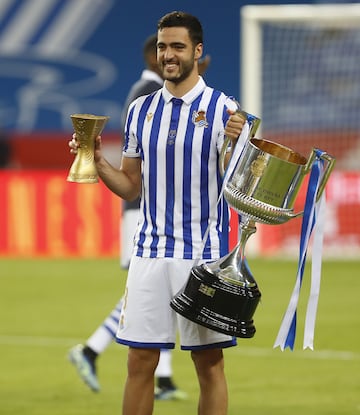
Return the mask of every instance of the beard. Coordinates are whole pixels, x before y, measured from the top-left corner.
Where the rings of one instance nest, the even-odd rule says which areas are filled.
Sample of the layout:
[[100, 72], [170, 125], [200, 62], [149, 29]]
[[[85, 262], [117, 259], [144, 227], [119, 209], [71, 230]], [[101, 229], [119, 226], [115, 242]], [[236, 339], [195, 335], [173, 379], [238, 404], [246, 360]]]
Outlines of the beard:
[[163, 62], [161, 65], [162, 75], [163, 79], [171, 82], [175, 84], [178, 84], [187, 79], [193, 70], [194, 66], [194, 59], [186, 61], [180, 62], [178, 68], [179, 68], [177, 74], [167, 73], [165, 69], [165, 64], [168, 62]]

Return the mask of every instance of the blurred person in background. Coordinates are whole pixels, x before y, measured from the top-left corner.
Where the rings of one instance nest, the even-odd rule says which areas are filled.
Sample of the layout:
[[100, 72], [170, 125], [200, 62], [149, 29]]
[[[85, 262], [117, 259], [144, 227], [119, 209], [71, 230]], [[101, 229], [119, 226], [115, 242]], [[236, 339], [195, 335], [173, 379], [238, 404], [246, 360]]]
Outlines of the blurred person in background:
[[11, 142], [10, 138], [7, 133], [4, 129], [0, 127], [0, 168], [3, 169], [13, 166], [11, 161], [12, 157], [12, 149]]

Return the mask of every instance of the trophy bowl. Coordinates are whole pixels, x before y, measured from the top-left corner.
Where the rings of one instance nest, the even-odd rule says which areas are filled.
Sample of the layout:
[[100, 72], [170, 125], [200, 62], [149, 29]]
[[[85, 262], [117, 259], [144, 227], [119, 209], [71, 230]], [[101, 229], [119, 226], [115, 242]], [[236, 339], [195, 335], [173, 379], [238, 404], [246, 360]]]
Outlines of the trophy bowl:
[[[248, 266], [245, 254], [245, 246], [249, 237], [256, 232], [256, 222], [273, 225], [282, 224], [304, 213], [302, 212], [294, 213], [293, 208], [297, 195], [304, 178], [311, 169], [317, 154], [314, 148], [308, 159], [289, 148], [271, 141], [252, 137], [259, 120], [243, 112], [250, 126], [249, 136], [245, 146], [223, 186], [225, 200], [240, 216], [239, 241], [234, 249], [227, 255], [215, 261], [206, 263], [193, 267], [187, 282], [183, 288], [171, 301], [170, 306], [183, 317], [216, 331], [237, 337], [248, 338], [253, 337], [256, 331], [253, 320], [253, 316], [261, 297], [259, 288]], [[321, 157], [326, 166], [315, 198], [320, 198], [335, 162], [332, 157], [325, 153]], [[224, 143], [223, 149], [227, 147], [229, 140]], [[224, 150], [220, 162], [224, 162]], [[223, 164], [219, 170], [224, 171]]]
[[67, 179], [68, 182], [85, 183], [98, 183], [98, 175], [94, 159], [94, 154], [95, 140], [98, 135], [100, 135], [110, 117], [106, 116], [101, 116], [90, 114], [72, 114], [71, 118], [76, 137], [79, 142], [78, 150], [69, 172]]

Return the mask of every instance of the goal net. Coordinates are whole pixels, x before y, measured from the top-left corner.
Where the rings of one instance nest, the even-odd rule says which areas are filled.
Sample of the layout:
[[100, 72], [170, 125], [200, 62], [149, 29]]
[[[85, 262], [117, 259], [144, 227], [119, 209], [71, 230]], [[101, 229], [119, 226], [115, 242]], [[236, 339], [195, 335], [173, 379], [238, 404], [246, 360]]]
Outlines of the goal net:
[[[241, 8], [241, 103], [244, 110], [261, 118], [261, 126], [257, 136], [287, 146], [308, 158], [313, 148], [320, 148], [336, 158], [336, 165], [326, 187], [327, 210], [325, 225], [324, 254], [331, 256], [358, 255], [360, 251], [360, 4], [338, 4], [334, 5], [301, 5], [245, 6]], [[257, 252], [273, 254], [288, 252], [294, 253], [298, 251], [301, 222], [300, 217], [282, 225], [257, 225], [256, 244]], [[298, 196], [294, 211], [303, 210], [306, 187]]]

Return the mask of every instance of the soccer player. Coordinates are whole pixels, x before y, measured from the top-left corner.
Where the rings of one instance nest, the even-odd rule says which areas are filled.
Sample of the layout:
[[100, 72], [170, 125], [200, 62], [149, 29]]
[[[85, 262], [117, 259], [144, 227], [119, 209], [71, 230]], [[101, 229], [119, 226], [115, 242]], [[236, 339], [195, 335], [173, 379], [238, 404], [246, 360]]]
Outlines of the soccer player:
[[[97, 373], [97, 364], [98, 358], [107, 348], [115, 338], [123, 302], [122, 297], [103, 322], [91, 335], [86, 341], [84, 345], [79, 344], [70, 349], [68, 356], [70, 361], [75, 367], [80, 377], [91, 390], [95, 392], [101, 391]], [[143, 56], [146, 68], [142, 71], [140, 79], [131, 87], [125, 102], [122, 117], [122, 130], [124, 130], [127, 110], [132, 101], [140, 96], [148, 94], [161, 88], [163, 84], [159, 67], [157, 63], [157, 33], [151, 35], [145, 40], [143, 48]], [[171, 349], [162, 349], [160, 359], [155, 374], [156, 378], [155, 399], [162, 400], [179, 400], [186, 399], [187, 395], [175, 385], [173, 378]], [[120, 263], [123, 268], [128, 268], [133, 247], [133, 241], [138, 218], [140, 199], [138, 198], [134, 201], [123, 201], [123, 214], [121, 226], [121, 248]], [[204, 61], [202, 70], [205, 71], [209, 63], [209, 57]]]
[[[119, 321], [123, 299], [121, 298], [114, 308], [87, 340], [84, 345], [80, 344], [73, 347], [69, 352], [69, 359], [74, 365], [79, 375], [92, 391], [98, 392], [100, 388], [96, 368], [97, 359], [104, 352], [114, 339]], [[143, 56], [145, 64], [145, 68], [142, 72], [140, 79], [133, 84], [125, 101], [123, 113], [121, 117], [122, 130], [124, 130], [128, 106], [137, 98], [153, 92], [161, 88], [163, 84], [162, 74], [157, 63], [157, 33], [153, 33], [145, 41], [143, 47]], [[159, 362], [155, 374], [156, 380], [155, 399], [162, 400], [179, 400], [186, 399], [186, 393], [178, 388], [173, 379], [172, 361], [171, 350], [164, 348], [161, 352]], [[120, 262], [123, 269], [128, 269], [133, 247], [133, 241], [137, 223], [140, 201], [140, 197], [133, 201], [123, 201], [123, 215], [121, 225], [121, 248]], [[199, 64], [199, 70], [202, 75], [210, 64], [210, 56], [206, 55]]]
[[[124, 109], [121, 118], [121, 130], [124, 131], [128, 106], [137, 98], [143, 95], [149, 94], [161, 88], [163, 84], [162, 74], [157, 63], [157, 33], [149, 35], [144, 44], [143, 51], [143, 55], [146, 67], [143, 71], [139, 80], [134, 83], [130, 90], [125, 102]], [[133, 201], [123, 201], [123, 213], [121, 225], [121, 266], [126, 269], [129, 267], [130, 260], [133, 248], [133, 240], [135, 231], [134, 227], [137, 223], [140, 204], [140, 197]], [[207, 54], [199, 63], [199, 73], [204, 74], [208, 67], [211, 59]]]
[[[234, 346], [237, 339], [196, 324], [175, 313], [169, 306], [171, 300], [185, 284], [195, 260], [207, 261], [219, 258], [227, 251], [228, 209], [223, 199], [218, 202], [222, 179], [219, 170], [218, 161], [225, 134], [231, 139], [230, 154], [242, 130], [245, 121], [235, 112], [236, 104], [224, 94], [206, 85], [198, 70], [198, 63], [203, 51], [203, 33], [201, 24], [197, 18], [187, 13], [175, 11], [165, 15], [158, 21], [157, 60], [165, 82], [161, 89], [149, 95], [140, 97], [131, 104], [127, 116], [121, 169], [116, 169], [107, 162], [102, 153], [100, 136], [96, 140], [94, 157], [99, 175], [109, 189], [125, 200], [134, 200], [141, 194], [139, 221], [135, 237], [135, 247], [130, 263], [124, 300], [117, 335], [117, 342], [128, 346], [128, 372], [123, 401], [123, 415], [147, 415], [153, 412], [154, 396], [154, 375], [162, 348], [174, 349], [178, 330], [182, 349], [190, 351], [200, 386], [198, 415], [226, 415], [228, 400], [224, 365], [223, 348]], [[76, 153], [78, 143], [75, 136], [69, 143], [72, 152]], [[209, 233], [204, 244], [203, 238], [209, 226]]]

